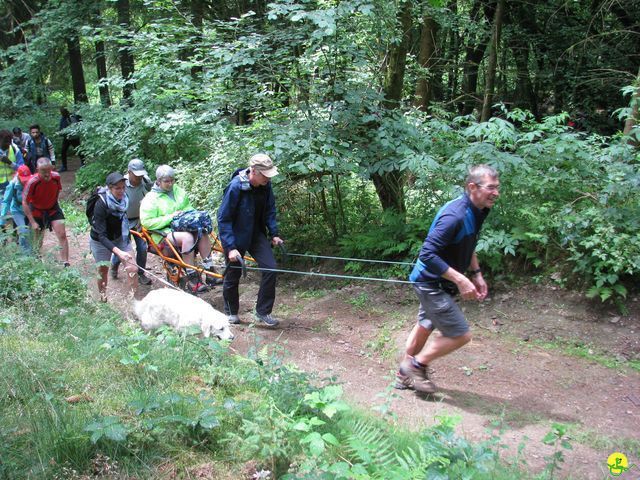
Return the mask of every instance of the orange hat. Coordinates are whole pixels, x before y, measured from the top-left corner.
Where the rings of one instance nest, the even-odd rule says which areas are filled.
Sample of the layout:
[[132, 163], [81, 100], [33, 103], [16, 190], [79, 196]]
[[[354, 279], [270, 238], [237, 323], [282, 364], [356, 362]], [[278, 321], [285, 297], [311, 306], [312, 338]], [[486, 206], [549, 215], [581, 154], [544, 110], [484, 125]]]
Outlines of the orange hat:
[[31, 177], [31, 172], [28, 166], [26, 165], [21, 165], [17, 170], [16, 174], [19, 180], [23, 185], [26, 184]]

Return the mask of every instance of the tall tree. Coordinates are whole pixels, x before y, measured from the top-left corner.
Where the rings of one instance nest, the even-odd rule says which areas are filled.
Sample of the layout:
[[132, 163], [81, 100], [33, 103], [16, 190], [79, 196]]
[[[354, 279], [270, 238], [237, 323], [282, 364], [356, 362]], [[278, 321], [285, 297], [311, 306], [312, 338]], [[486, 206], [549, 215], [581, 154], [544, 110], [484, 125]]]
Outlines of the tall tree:
[[126, 103], [132, 104], [132, 94], [134, 87], [131, 83], [134, 72], [134, 59], [132, 51], [131, 24], [130, 0], [117, 0], [116, 6], [117, 10], [117, 20], [119, 25], [123, 32], [120, 39], [119, 57], [122, 76], [125, 82], [123, 88], [123, 96]]
[[86, 103], [88, 100], [84, 75], [79, 37], [77, 32], [72, 32], [70, 36], [66, 39], [72, 83], [75, 103]]
[[463, 92], [464, 106], [462, 112], [465, 115], [472, 113], [475, 107], [478, 102], [476, 93], [479, 67], [487, 47], [488, 37], [486, 30], [482, 27], [483, 21], [483, 14], [485, 18], [493, 11], [490, 4], [485, 5], [483, 0], [474, 0], [471, 11], [471, 17], [472, 26], [479, 31], [469, 36], [465, 48], [465, 60], [463, 70]]
[[506, 0], [498, 0], [492, 30], [492, 34], [485, 84], [484, 98], [481, 117], [481, 121], [487, 121], [491, 115], [491, 107], [493, 103], [494, 87], [496, 75], [497, 61], [503, 14]]
[[109, 89], [107, 82], [107, 78], [108, 74], [107, 70], [105, 42], [100, 39], [94, 42], [95, 52], [95, 58], [98, 82], [98, 87], [100, 95], [101, 103], [105, 108], [111, 105], [111, 101]]
[[[384, 67], [385, 71], [383, 90], [384, 95], [383, 106], [389, 110], [397, 109], [401, 104], [406, 66], [406, 59], [411, 40], [412, 18], [411, 0], [405, 0], [399, 6], [397, 18], [400, 29], [399, 40], [392, 43], [389, 47], [385, 57]], [[373, 173], [372, 178], [379, 199], [384, 210], [392, 210], [403, 215], [406, 211], [404, 201], [404, 191], [405, 175], [399, 170], [383, 173]]]
[[434, 66], [436, 65], [436, 37], [438, 29], [438, 25], [428, 9], [430, 1], [425, 1], [423, 5], [424, 11], [422, 19], [418, 60], [419, 65], [423, 70], [417, 81], [414, 105], [424, 111], [427, 110], [433, 95]]

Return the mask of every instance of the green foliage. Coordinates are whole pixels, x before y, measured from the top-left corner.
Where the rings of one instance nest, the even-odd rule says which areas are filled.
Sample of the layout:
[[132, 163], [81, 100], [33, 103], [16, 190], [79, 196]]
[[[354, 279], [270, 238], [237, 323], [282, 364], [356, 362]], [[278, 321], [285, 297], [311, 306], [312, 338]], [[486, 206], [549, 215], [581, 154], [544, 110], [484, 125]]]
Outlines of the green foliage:
[[563, 450], [571, 450], [572, 446], [567, 439], [567, 425], [557, 423], [553, 423], [552, 428], [545, 436], [543, 439], [543, 443], [554, 446], [554, 452], [549, 456], [545, 458], [547, 464], [541, 478], [553, 479], [555, 473], [565, 460]]
[[[86, 286], [73, 269], [60, 269], [3, 249], [0, 253], [0, 284], [5, 292], [38, 276], [51, 280], [48, 288], [30, 294], [20, 290], [20, 302], [10, 295], [0, 296], [0, 305], [4, 311], [0, 336], [0, 367], [8, 394], [0, 398], [0, 477], [15, 478], [29, 470], [31, 478], [75, 478], [90, 473], [100, 458], [108, 457], [124, 471], [139, 478], [155, 478], [158, 465], [181, 456], [193, 458], [202, 453], [210, 462], [231, 462], [239, 468], [249, 459], [281, 478], [419, 478], [436, 462], [446, 462], [441, 452], [447, 444], [447, 455], [475, 459], [464, 463], [467, 472], [480, 465], [479, 453], [469, 444], [446, 436], [436, 442], [431, 429], [421, 434], [407, 432], [353, 410], [343, 399], [340, 385], [320, 382], [284, 364], [271, 348], [256, 346], [247, 358], [229, 354], [225, 344], [164, 328], [152, 334], [141, 331], [107, 306], [95, 303], [84, 294]], [[7, 273], [15, 269], [19, 276], [10, 277]], [[467, 450], [456, 455], [458, 445]]]

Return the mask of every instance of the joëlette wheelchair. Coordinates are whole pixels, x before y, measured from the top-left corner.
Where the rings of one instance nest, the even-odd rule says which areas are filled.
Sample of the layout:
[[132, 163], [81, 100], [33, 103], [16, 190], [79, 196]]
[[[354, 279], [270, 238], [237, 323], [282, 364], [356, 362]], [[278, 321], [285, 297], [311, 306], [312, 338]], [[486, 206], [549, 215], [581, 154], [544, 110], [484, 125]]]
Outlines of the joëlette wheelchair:
[[[182, 255], [170, 241], [166, 240], [166, 235], [162, 232], [155, 230], [151, 230], [141, 227], [140, 231], [134, 230], [130, 230], [131, 234], [143, 239], [148, 244], [148, 252], [155, 254], [161, 259], [162, 265], [165, 272], [167, 281], [173, 285], [190, 293], [188, 286], [187, 269], [191, 269], [197, 272], [200, 276], [200, 280], [207, 277], [223, 279], [228, 267], [221, 273], [207, 270], [200, 266], [196, 266], [186, 263], [183, 259]], [[218, 237], [212, 232], [210, 235], [212, 250], [217, 252], [224, 253], [224, 250]], [[250, 255], [243, 258], [238, 257], [239, 262], [243, 271], [242, 274], [246, 278], [246, 265], [245, 261], [256, 262]], [[163, 239], [159, 244], [154, 241], [152, 234], [156, 234], [161, 235]]]

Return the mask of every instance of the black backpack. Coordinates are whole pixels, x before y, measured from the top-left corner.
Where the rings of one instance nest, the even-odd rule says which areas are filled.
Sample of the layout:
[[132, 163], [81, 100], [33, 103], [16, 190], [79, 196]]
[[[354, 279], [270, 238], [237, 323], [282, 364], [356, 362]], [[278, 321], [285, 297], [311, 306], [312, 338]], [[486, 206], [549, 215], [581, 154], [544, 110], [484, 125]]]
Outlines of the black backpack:
[[101, 198], [106, 205], [106, 200], [105, 195], [108, 187], [98, 186], [95, 190], [89, 197], [86, 202], [85, 212], [90, 225], [93, 225], [93, 218], [96, 202]]

